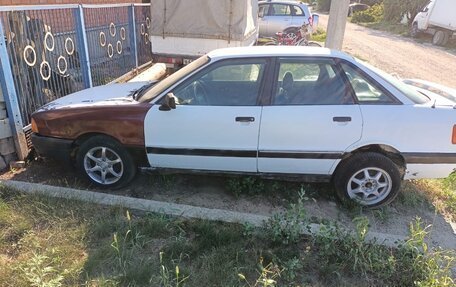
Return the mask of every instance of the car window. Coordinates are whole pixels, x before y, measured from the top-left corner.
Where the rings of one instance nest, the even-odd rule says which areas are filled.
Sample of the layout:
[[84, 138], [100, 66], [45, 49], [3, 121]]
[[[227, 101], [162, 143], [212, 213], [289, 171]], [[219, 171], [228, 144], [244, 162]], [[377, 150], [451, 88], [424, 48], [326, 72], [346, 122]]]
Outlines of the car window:
[[259, 15], [263, 15], [264, 16], [268, 15], [269, 7], [269, 5], [267, 4], [263, 4], [265, 5], [259, 5]]
[[291, 16], [291, 10], [289, 5], [279, 4], [272, 4], [269, 10], [269, 15], [274, 16]]
[[260, 60], [249, 61], [245, 60], [241, 61], [225, 61], [221, 63], [216, 63], [210, 66], [206, 69], [198, 73], [173, 90], [173, 94], [177, 99], [177, 105], [199, 105], [222, 106], [249, 106], [256, 105], [262, 77], [266, 64], [266, 60], [258, 59]]
[[380, 89], [369, 79], [358, 71], [353, 68], [348, 64], [342, 63], [341, 65], [350, 82], [351, 85], [355, 93], [355, 95], [359, 103], [372, 104], [390, 104], [395, 103], [395, 100], [389, 96]]
[[299, 6], [293, 5], [292, 6], [293, 12], [295, 16], [305, 16], [304, 12], [303, 11]]
[[276, 80], [276, 91], [273, 100], [273, 105], [326, 105], [353, 104], [354, 100], [349, 93], [343, 80], [332, 63], [324, 62], [281, 62], [279, 68], [278, 76]]
[[428, 97], [420, 93], [414, 89], [410, 87], [395, 77], [369, 64], [358, 59], [355, 60], [372, 71], [399, 90], [404, 95], [410, 100], [416, 104], [423, 104], [429, 102], [430, 100]]

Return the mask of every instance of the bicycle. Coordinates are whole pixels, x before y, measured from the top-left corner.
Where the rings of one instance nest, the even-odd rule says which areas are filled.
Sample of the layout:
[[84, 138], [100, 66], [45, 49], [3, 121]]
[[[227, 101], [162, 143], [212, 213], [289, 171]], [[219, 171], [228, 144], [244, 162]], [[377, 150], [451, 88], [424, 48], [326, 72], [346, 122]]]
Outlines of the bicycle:
[[318, 43], [313, 41], [309, 41], [310, 32], [309, 28], [309, 24], [304, 23], [300, 28], [297, 33], [293, 33], [279, 32], [276, 33], [276, 38], [270, 38], [270, 40], [263, 45], [268, 46], [286, 45], [289, 46], [306, 46], [323, 47]]

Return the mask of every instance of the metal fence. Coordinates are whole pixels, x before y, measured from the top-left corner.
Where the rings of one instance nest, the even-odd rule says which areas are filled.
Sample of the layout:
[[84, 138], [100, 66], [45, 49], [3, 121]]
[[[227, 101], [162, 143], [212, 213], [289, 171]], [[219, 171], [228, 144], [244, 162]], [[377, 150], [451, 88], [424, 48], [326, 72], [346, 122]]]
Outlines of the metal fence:
[[0, 58], [3, 71], [1, 75], [3, 92], [10, 107], [8, 112], [13, 114], [16, 128], [24, 128], [30, 124], [30, 116], [36, 109], [50, 101], [85, 88], [106, 84], [152, 59], [150, 43], [147, 32], [150, 25], [150, 4], [118, 4], [116, 5], [86, 5], [20, 6], [0, 7]]

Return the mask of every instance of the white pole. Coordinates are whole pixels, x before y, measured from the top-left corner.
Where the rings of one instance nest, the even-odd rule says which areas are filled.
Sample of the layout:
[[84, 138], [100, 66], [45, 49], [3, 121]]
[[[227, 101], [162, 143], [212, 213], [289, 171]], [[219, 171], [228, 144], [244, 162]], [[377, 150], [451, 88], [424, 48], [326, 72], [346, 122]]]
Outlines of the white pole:
[[341, 50], [343, 42], [344, 35], [348, 12], [350, 0], [332, 0], [331, 3], [330, 11], [327, 29], [327, 36], [325, 46], [331, 49]]

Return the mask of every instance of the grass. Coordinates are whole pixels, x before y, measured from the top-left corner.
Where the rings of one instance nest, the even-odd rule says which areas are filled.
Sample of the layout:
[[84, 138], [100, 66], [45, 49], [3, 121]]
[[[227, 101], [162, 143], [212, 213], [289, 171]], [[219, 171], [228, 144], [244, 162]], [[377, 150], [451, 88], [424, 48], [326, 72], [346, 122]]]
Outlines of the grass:
[[455, 258], [453, 253], [441, 250], [432, 250], [425, 245], [424, 239], [428, 230], [418, 220], [411, 225], [412, 237], [404, 246], [395, 249], [364, 243], [363, 239], [368, 229], [369, 222], [363, 217], [353, 218], [358, 231], [354, 234], [343, 231], [335, 224], [330, 224], [315, 238], [299, 236], [296, 231], [308, 219], [302, 205], [307, 198], [302, 191], [297, 202], [282, 214], [277, 216], [262, 228], [196, 220], [185, 220], [154, 214], [132, 213], [120, 207], [106, 207], [73, 201], [37, 196], [27, 196], [8, 189], [0, 188], [0, 285], [7, 286], [216, 286], [450, 286], [454, 283], [449, 272], [454, 263]]
[[311, 41], [322, 42], [324, 43], [326, 41], [327, 33], [326, 35], [326, 30], [320, 27], [318, 27], [316, 31], [312, 34], [310, 39]]

